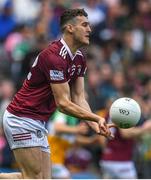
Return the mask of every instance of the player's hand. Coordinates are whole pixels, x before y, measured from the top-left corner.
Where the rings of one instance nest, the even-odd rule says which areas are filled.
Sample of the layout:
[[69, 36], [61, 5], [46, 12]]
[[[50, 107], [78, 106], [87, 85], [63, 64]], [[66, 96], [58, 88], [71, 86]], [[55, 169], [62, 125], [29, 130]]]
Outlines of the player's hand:
[[114, 137], [115, 136], [111, 133], [110, 128], [112, 127], [116, 127], [116, 125], [114, 124], [107, 124], [105, 119], [104, 118], [100, 118], [100, 120], [98, 122], [100, 132], [98, 134], [105, 136], [106, 138], [113, 139]]

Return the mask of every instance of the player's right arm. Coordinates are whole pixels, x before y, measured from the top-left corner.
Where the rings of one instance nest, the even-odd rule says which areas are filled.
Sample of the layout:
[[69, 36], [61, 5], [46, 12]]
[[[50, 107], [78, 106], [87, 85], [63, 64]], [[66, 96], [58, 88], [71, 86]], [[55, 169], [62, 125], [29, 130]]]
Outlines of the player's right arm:
[[[99, 124], [102, 119], [103, 118], [99, 118], [101, 117], [85, 109], [80, 107], [80, 106], [76, 104], [71, 101], [70, 93], [70, 89], [68, 84], [66, 81], [65, 83], [53, 84], [51, 84], [51, 89], [52, 89], [55, 100], [56, 103], [59, 110], [64, 113], [69, 115], [74, 116], [80, 119], [91, 121], [93, 121]], [[102, 126], [101, 130], [99, 127], [101, 126], [95, 126], [95, 131], [98, 133], [100, 133], [107, 137], [111, 135], [109, 134], [108, 133], [106, 125], [106, 121], [102, 122]]]
[[99, 116], [96, 115], [82, 108], [71, 101], [70, 92], [69, 86], [67, 82], [63, 83], [57, 84], [51, 84], [51, 89], [52, 89], [56, 104], [60, 111], [64, 113], [69, 115], [74, 116], [80, 119], [86, 119], [86, 120], [98, 122], [100, 120]]

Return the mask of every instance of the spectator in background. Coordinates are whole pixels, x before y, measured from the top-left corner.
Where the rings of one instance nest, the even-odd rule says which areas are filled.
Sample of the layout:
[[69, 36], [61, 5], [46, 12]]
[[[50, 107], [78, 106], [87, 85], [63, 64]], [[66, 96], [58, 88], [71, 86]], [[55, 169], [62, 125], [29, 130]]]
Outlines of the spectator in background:
[[[50, 32], [51, 30], [49, 26], [50, 26], [50, 24], [53, 20], [53, 18], [54, 14], [53, 9], [50, 5], [50, 1], [48, 0], [44, 1], [42, 1], [41, 4], [41, 8], [35, 21], [35, 33], [38, 38], [42, 38], [48, 41], [53, 40], [52, 35], [51, 37], [51, 32]], [[57, 25], [60, 22], [56, 22]], [[52, 28], [54, 28], [53, 26]]]
[[16, 86], [19, 87], [21, 86], [21, 84], [26, 77], [28, 73], [29, 72], [31, 67], [35, 60], [35, 56], [36, 58], [40, 52], [45, 48], [48, 46], [48, 41], [42, 36], [38, 36], [38, 34], [36, 38], [35, 36], [35, 39], [36, 43], [33, 48], [29, 48], [29, 51], [26, 53], [25, 54], [21, 62], [20, 67], [21, 65], [20, 69], [19, 74], [20, 72], [20, 77], [18, 77], [18, 80], [20, 81], [18, 81]]
[[71, 176], [70, 171], [66, 168], [65, 163], [65, 159], [67, 151], [71, 149], [73, 147], [78, 145], [78, 143], [80, 147], [84, 145], [89, 145], [95, 143], [96, 143], [97, 138], [95, 135], [90, 137], [84, 135], [88, 134], [88, 129], [89, 131], [88, 125], [83, 122], [80, 123], [78, 119], [76, 118], [62, 113], [57, 110], [53, 115], [51, 118], [51, 120], [48, 124], [48, 129], [49, 133], [48, 140], [51, 147], [51, 151], [52, 155], [51, 157], [52, 165], [52, 177], [55, 178], [60, 179], [64, 178], [68, 179], [72, 177]]
[[2, 167], [3, 161], [4, 159], [3, 155], [3, 151], [6, 146], [7, 142], [4, 136], [2, 126], [0, 128], [0, 167]]
[[136, 11], [138, 15], [139, 23], [140, 21], [140, 26], [144, 29], [150, 31], [151, 29], [151, 1], [145, 0], [138, 0], [137, 4], [137, 8]]
[[95, 61], [94, 57], [88, 58], [88, 64], [87, 62], [88, 67], [87, 78], [87, 83], [90, 85], [86, 87], [88, 95], [88, 100], [91, 105], [91, 107], [93, 111], [96, 111], [101, 108], [104, 107], [104, 97], [102, 96], [102, 92], [101, 92], [99, 87], [102, 81], [102, 79], [100, 67]]
[[[107, 140], [107, 142], [104, 138], [99, 137], [101, 141], [101, 144], [104, 146], [103, 151], [100, 157], [100, 165], [103, 178], [108, 179], [134, 179], [138, 178], [137, 173], [137, 169], [136, 171], [134, 160], [133, 162], [134, 153], [133, 155], [136, 145], [136, 140], [146, 134], [151, 132], [151, 121], [147, 119], [143, 124], [136, 127], [130, 128], [129, 129], [113, 128], [111, 130], [115, 137], [113, 140]], [[108, 111], [105, 118], [110, 122], [111, 120], [108, 115]], [[110, 106], [110, 103], [113, 101], [108, 101], [107, 110]], [[104, 139], [104, 143], [102, 143], [103, 139]]]
[[99, 179], [100, 177], [99, 175], [94, 172], [91, 168], [92, 155], [88, 150], [75, 144], [72, 148], [67, 151], [65, 159], [65, 164], [69, 170], [71, 174], [71, 179]]
[[14, 159], [14, 157], [10, 149], [4, 134], [2, 127], [0, 127], [0, 171], [7, 172], [11, 172], [16, 171], [16, 167], [13, 167]]
[[12, 80], [6, 79], [2, 79], [0, 83], [0, 90], [1, 88], [0, 93], [1, 98], [0, 105], [0, 125], [2, 128], [2, 119], [4, 112], [6, 109], [8, 105], [11, 101], [14, 94], [16, 90], [15, 89], [15, 85]]
[[[136, 166], [138, 173], [138, 177], [141, 179], [150, 179], [151, 175], [150, 167], [151, 163], [151, 133], [149, 132], [150, 133], [146, 133], [142, 136], [141, 137], [140, 141], [137, 143], [136, 150], [135, 149], [136, 155], [135, 153], [134, 158]], [[149, 121], [145, 123], [146, 126], [150, 126], [151, 122], [151, 120], [147, 120]], [[142, 170], [143, 168], [143, 172]]]
[[0, 42], [4, 42], [4, 41], [7, 37], [15, 28], [17, 24], [16, 20], [13, 13], [13, 4], [11, 0], [7, 0], [4, 4], [5, 5], [1, 8], [0, 13]]
[[8, 144], [3, 131], [2, 126], [2, 119], [4, 112], [6, 109], [9, 103], [10, 103], [15, 92], [15, 85], [12, 80], [3, 78], [5, 79], [3, 79], [1, 80], [0, 85], [0, 94], [1, 98], [0, 105], [0, 167], [1, 165], [0, 171], [7, 172], [11, 172], [13, 171], [12, 166], [14, 158], [12, 152], [11, 152]]
[[89, 19], [92, 26], [94, 27], [100, 23], [104, 22], [106, 18], [106, 16], [105, 11], [101, 10], [103, 9], [99, 7], [101, 6], [98, 6], [98, 1], [96, 0], [86, 0], [86, 3], [81, 6], [81, 7], [85, 9], [88, 14], [90, 18]]
[[[21, 0], [13, 0], [13, 6], [14, 14], [16, 18], [17, 23], [19, 24], [21, 23], [30, 24], [34, 23], [34, 22], [37, 17], [39, 13], [41, 8], [41, 4], [43, 4], [38, 0], [25, 0], [27, 1]], [[29, 9], [30, 7], [30, 11]]]
[[33, 37], [33, 32], [32, 27], [27, 25], [28, 24], [18, 24], [16, 27], [16, 31], [11, 33], [10, 34], [6, 39], [5, 44], [5, 49], [8, 54], [11, 61], [11, 73], [13, 81], [16, 82], [16, 86], [17, 88], [20, 87], [20, 80], [22, 76], [19, 75], [22, 75], [22, 62], [24, 59], [27, 53], [31, 50], [35, 40], [35, 37]]
[[59, 19], [60, 15], [64, 12], [67, 7], [65, 7], [66, 3], [60, 0], [56, 0], [55, 2], [54, 0], [54, 8], [52, 9], [53, 13], [51, 21], [49, 21], [48, 25], [48, 29], [49, 39], [51, 36], [51, 40], [52, 39], [58, 38], [61, 34], [61, 30], [59, 24]]

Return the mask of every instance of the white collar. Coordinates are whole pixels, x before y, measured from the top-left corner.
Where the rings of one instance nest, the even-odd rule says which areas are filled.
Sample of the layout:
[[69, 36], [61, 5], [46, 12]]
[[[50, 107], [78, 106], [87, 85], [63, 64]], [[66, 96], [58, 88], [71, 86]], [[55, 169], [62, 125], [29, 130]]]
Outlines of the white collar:
[[74, 58], [77, 54], [82, 55], [82, 53], [78, 53], [81, 51], [77, 50], [75, 54], [73, 55], [69, 47], [66, 43], [62, 37], [60, 41], [63, 45], [64, 45], [67, 50], [67, 52], [68, 52], [71, 59], [73, 60]]

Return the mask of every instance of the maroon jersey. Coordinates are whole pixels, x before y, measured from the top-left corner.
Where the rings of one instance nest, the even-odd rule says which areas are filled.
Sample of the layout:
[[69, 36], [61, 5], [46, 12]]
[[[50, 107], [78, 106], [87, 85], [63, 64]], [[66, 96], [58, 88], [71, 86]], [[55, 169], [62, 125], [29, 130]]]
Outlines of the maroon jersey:
[[52, 83], [61, 83], [68, 82], [70, 87], [79, 76], [84, 76], [86, 69], [86, 64], [85, 59], [83, 55], [79, 49], [74, 55], [74, 57], [69, 48], [63, 39], [60, 40], [56, 41], [51, 44], [44, 50], [39, 54], [32, 66], [31, 70], [27, 76], [27, 78], [24, 82], [22, 88], [17, 92], [9, 106], [7, 108], [8, 111], [17, 116], [31, 118], [37, 120], [47, 121], [52, 113], [56, 110], [56, 106], [53, 94], [50, 85]]

